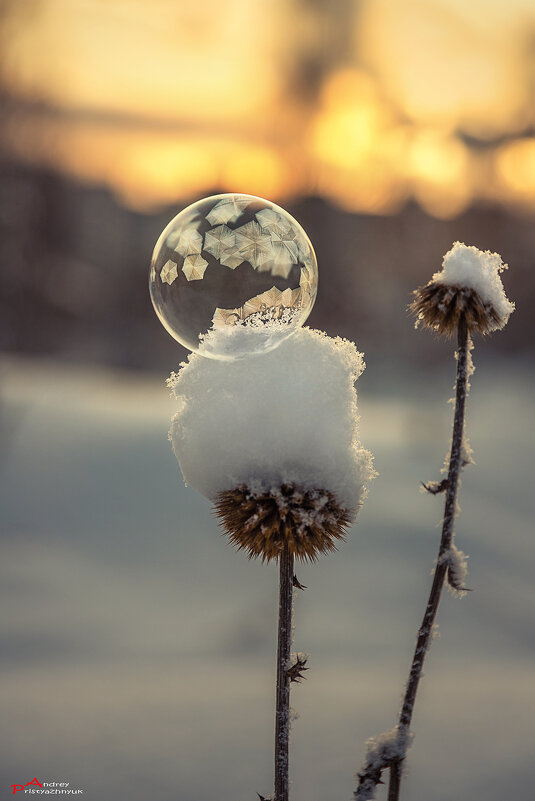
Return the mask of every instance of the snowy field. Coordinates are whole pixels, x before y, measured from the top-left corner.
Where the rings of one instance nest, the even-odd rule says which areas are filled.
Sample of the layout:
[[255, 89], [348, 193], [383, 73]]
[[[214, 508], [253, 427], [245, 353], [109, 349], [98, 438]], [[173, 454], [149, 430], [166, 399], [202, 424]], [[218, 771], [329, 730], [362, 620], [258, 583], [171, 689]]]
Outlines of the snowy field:
[[[10, 784], [31, 781], [68, 781], [91, 801], [251, 801], [272, 791], [272, 765], [276, 567], [250, 562], [231, 548], [220, 535], [208, 501], [184, 486], [166, 434], [174, 407], [161, 378], [69, 369], [51, 364], [3, 360], [1, 373], [2, 475], [2, 618], [1, 709], [3, 752], [0, 787], [1, 799], [11, 794]], [[384, 369], [380, 378], [371, 364], [358, 382], [362, 444], [373, 451], [379, 474], [347, 543], [335, 554], [296, 572], [308, 589], [297, 597], [295, 649], [310, 653], [308, 679], [292, 691], [293, 705], [300, 715], [293, 728], [292, 801], [349, 801], [364, 754], [364, 741], [394, 724], [438, 545], [442, 499], [419, 494], [419, 481], [438, 478], [450, 433], [453, 359], [431, 372], [410, 364], [407, 375]], [[507, 798], [531, 799], [535, 782], [535, 550], [533, 535], [534, 382], [521, 364], [510, 367], [477, 357], [468, 414], [468, 431], [477, 464], [464, 472], [456, 543], [470, 555], [468, 586], [475, 590], [459, 601], [446, 594], [439, 614], [440, 634], [429, 655], [414, 718], [415, 739], [401, 796], [407, 801], [502, 801]]]

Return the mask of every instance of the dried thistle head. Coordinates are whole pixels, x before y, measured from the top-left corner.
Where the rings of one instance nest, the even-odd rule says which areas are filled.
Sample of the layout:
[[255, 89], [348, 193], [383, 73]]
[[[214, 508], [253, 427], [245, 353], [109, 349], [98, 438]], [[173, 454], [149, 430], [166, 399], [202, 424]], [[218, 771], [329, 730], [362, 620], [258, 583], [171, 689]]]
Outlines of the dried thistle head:
[[433, 280], [426, 285], [414, 291], [414, 299], [408, 308], [416, 317], [418, 322], [440, 334], [450, 337], [456, 332], [461, 315], [465, 317], [469, 333], [476, 331], [484, 335], [500, 327], [501, 318], [498, 312], [490, 302], [484, 302], [476, 290], [469, 287], [444, 284]]
[[278, 558], [283, 546], [288, 543], [290, 553], [296, 558], [306, 561], [315, 561], [320, 554], [335, 550], [337, 541], [344, 539], [347, 529], [354, 519], [355, 513], [340, 506], [334, 494], [324, 489], [301, 490], [293, 484], [285, 484], [277, 488], [254, 491], [245, 485], [219, 493], [215, 502], [215, 509], [224, 530], [231, 542], [241, 549], [246, 550], [250, 558], [261, 556], [263, 562]]
[[414, 292], [414, 299], [409, 308], [417, 318], [416, 326], [420, 323], [445, 336], [452, 336], [458, 327], [460, 319], [464, 316], [469, 333], [477, 331], [483, 335], [504, 327], [515, 306], [506, 297], [500, 275], [507, 268], [498, 254], [480, 250], [456, 241], [452, 248], [445, 254], [441, 272], [435, 273], [429, 283]]

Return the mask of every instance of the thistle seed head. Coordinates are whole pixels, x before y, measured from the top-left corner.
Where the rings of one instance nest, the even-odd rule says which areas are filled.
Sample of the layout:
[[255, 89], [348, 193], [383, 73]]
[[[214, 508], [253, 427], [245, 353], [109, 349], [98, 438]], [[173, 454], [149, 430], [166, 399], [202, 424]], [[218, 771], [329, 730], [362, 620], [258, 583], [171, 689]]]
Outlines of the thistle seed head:
[[320, 554], [335, 550], [337, 541], [344, 539], [347, 529], [354, 520], [355, 513], [340, 506], [333, 492], [321, 489], [301, 490], [292, 483], [265, 491], [253, 491], [245, 485], [219, 494], [215, 502], [215, 510], [222, 526], [230, 541], [240, 549], [245, 549], [250, 558], [261, 556], [263, 562], [278, 558], [284, 544], [288, 543], [290, 553], [296, 558], [306, 561], [315, 561]]
[[484, 335], [495, 329], [503, 324], [500, 314], [490, 302], [484, 302], [479, 295], [473, 288], [461, 286], [443, 284], [437, 281], [430, 281], [428, 284], [414, 291], [414, 299], [408, 309], [417, 317], [416, 326], [420, 323], [440, 334], [450, 337], [456, 332], [461, 315], [465, 316], [469, 333], [476, 331]]

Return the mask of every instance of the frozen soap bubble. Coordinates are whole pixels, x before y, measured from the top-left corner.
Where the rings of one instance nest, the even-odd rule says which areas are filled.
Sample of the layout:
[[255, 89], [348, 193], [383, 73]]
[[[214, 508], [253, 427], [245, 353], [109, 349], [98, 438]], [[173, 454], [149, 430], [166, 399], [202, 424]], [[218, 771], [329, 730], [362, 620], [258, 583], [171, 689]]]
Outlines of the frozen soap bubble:
[[290, 214], [270, 201], [244, 194], [222, 194], [200, 200], [180, 212], [163, 231], [155, 246], [150, 271], [150, 293], [155, 310], [162, 324], [175, 339], [190, 350], [215, 359], [232, 360], [247, 355], [271, 350], [303, 325], [313, 306], [317, 290], [317, 265], [314, 250], [304, 230]]

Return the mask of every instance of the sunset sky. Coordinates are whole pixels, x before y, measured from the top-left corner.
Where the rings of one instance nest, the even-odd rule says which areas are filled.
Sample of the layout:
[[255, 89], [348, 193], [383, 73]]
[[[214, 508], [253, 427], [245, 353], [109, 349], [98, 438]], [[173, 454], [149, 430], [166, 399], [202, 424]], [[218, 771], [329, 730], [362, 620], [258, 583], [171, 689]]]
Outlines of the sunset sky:
[[0, 130], [4, 149], [19, 159], [51, 165], [92, 183], [108, 185], [129, 207], [144, 210], [201, 195], [214, 188], [258, 194], [276, 199], [312, 192], [322, 194], [348, 210], [392, 214], [412, 198], [435, 217], [453, 217], [479, 198], [504, 203], [522, 211], [535, 210], [535, 7], [530, 0], [474, 0], [469, 4], [460, 0], [321, 0], [218, 0], [6, 0], [0, 22], [3, 55], [0, 80], [9, 99]]

